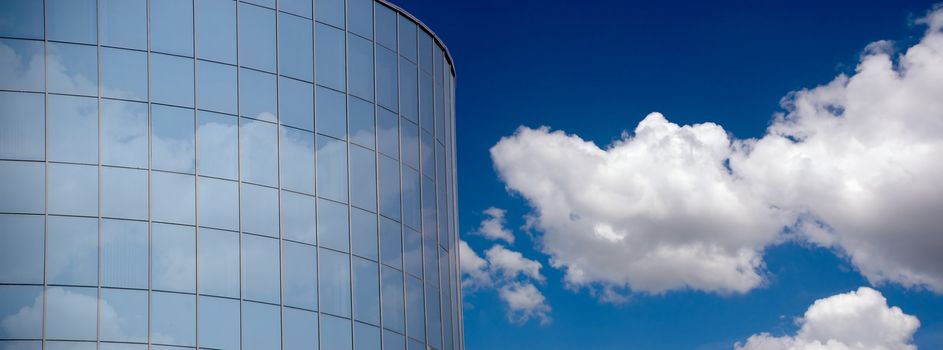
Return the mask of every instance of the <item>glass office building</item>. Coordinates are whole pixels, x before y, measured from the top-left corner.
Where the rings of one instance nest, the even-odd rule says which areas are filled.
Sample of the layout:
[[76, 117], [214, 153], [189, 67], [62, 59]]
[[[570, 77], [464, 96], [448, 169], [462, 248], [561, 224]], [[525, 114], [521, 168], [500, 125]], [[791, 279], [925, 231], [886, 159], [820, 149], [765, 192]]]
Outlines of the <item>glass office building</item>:
[[456, 240], [454, 73], [446, 48], [422, 23], [384, 0], [4, 0], [0, 2], [0, 349], [463, 349]]

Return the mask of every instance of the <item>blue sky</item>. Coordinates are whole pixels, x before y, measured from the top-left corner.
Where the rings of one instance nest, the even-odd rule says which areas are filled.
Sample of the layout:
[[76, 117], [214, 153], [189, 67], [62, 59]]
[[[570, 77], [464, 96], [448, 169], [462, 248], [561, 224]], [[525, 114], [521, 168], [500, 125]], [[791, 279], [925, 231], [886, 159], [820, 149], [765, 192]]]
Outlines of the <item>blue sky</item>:
[[[465, 340], [468, 349], [729, 349], [753, 335], [768, 331], [773, 337], [794, 335], [800, 327], [796, 321], [815, 301], [866, 286], [875, 287], [888, 302], [920, 320], [912, 343], [922, 349], [943, 348], [943, 297], [938, 289], [889, 281], [872, 285], [850, 257], [813, 239], [781, 239], [760, 248], [762, 282], [734, 292], [718, 292], [703, 284], [648, 293], [630, 276], [622, 291], [627, 300], [617, 303], [601, 301], [602, 283], [566, 287], [566, 268], [552, 268], [541, 228], [524, 230], [525, 217], [546, 203], [503, 181], [488, 149], [523, 126], [534, 128], [545, 126], [594, 143], [604, 149], [630, 131], [651, 112], [660, 112], [672, 123], [683, 125], [713, 122], [737, 140], [763, 137], [775, 113], [786, 111], [779, 103], [789, 92], [829, 83], [839, 74], [853, 75], [868, 44], [880, 40], [892, 40], [894, 56], [921, 41], [927, 26], [913, 24], [933, 7], [933, 1], [789, 1], [635, 2], [589, 3], [538, 1], [395, 1], [430, 26], [449, 47], [456, 65], [460, 230], [465, 241], [480, 255], [497, 243], [540, 263], [543, 280], [529, 279], [546, 299], [548, 321], [513, 322], [507, 315], [508, 307], [498, 294], [499, 283], [465, 292]], [[475, 234], [489, 207], [505, 208], [506, 227], [516, 236], [513, 244], [497, 242]], [[936, 225], [927, 242], [940, 247], [943, 234]], [[939, 276], [943, 266], [928, 267]]]

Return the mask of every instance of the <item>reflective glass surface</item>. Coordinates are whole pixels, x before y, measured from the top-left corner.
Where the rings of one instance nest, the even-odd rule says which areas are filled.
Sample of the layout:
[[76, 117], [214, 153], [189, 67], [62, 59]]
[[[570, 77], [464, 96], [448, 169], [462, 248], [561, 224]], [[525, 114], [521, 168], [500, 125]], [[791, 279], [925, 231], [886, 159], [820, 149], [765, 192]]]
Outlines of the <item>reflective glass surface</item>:
[[320, 271], [319, 275], [320, 287], [320, 301], [319, 306], [321, 311], [340, 316], [350, 317], [351, 300], [350, 279], [350, 266], [349, 255], [338, 252], [328, 249], [319, 249], [319, 263]]
[[317, 136], [317, 180], [318, 196], [343, 202], [347, 202], [347, 151], [345, 142], [325, 136]]
[[102, 286], [144, 289], [148, 288], [148, 232], [146, 222], [139, 221], [117, 220], [106, 219], [101, 221], [101, 282]]
[[156, 51], [187, 56], [192, 56], [193, 46], [193, 0], [150, 0], [149, 14], [150, 34], [150, 44], [151, 50]]
[[0, 267], [0, 284], [0, 349], [37, 349], [169, 350], [187, 348], [228, 349], [380, 349], [428, 348], [437, 350], [461, 349], [461, 302], [457, 275], [454, 176], [454, 80], [450, 59], [438, 39], [399, 10], [371, 0], [0, 0], [0, 226]]
[[316, 51], [315, 62], [317, 81], [318, 84], [338, 90], [344, 91], [346, 87], [345, 78], [345, 35], [343, 31], [330, 26], [319, 23], [315, 25], [316, 43]]
[[312, 77], [313, 73], [312, 58], [312, 20], [283, 13], [279, 13], [279, 51], [278, 55], [279, 63], [279, 73], [283, 75], [306, 81], [313, 81]]
[[154, 224], [151, 228], [151, 289], [189, 293], [195, 293], [196, 273], [196, 248], [195, 231], [193, 227], [189, 226], [162, 224]]
[[104, 45], [138, 49], [146, 49], [147, 34], [146, 7], [146, 0], [100, 0], [99, 5], [100, 44]]
[[0, 91], [0, 157], [7, 159], [17, 159], [40, 160], [44, 158], [45, 140], [44, 100], [42, 94], [7, 92]]

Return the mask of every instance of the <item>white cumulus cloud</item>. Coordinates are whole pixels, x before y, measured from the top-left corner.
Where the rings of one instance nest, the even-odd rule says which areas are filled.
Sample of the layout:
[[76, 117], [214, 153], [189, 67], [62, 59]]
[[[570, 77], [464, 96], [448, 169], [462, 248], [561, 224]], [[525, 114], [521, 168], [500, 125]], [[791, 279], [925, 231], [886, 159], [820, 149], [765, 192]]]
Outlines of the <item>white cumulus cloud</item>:
[[501, 274], [504, 278], [515, 279], [520, 275], [524, 276], [537, 281], [544, 281], [544, 277], [540, 274], [541, 263], [537, 261], [526, 258], [519, 252], [510, 250], [500, 245], [496, 245], [486, 251], [485, 255], [492, 270], [495, 274]]
[[502, 209], [494, 207], [488, 207], [483, 213], [488, 217], [480, 223], [480, 227], [475, 233], [480, 235], [490, 240], [503, 240], [510, 244], [514, 244], [514, 236], [512, 232], [505, 227], [506, 223], [505, 214], [506, 216], [506, 211]]
[[886, 300], [880, 292], [867, 287], [861, 287], [856, 291], [840, 294], [817, 300], [805, 313], [803, 317], [797, 320], [800, 328], [794, 336], [774, 336], [768, 333], [763, 333], [751, 336], [744, 344], [738, 343], [734, 346], [738, 350], [915, 350], [916, 346], [912, 344], [912, 336], [921, 323], [916, 317], [906, 314], [898, 307], [889, 307]]
[[899, 55], [889, 54], [887, 41], [871, 45], [865, 51], [854, 75], [841, 75], [826, 85], [794, 92], [783, 100], [784, 113], [775, 117], [763, 138], [743, 140], [733, 138], [718, 124], [676, 125], [657, 112], [647, 116], [633, 131], [605, 148], [577, 136], [545, 128], [519, 128], [514, 135], [501, 139], [490, 151], [498, 174], [511, 191], [521, 194], [534, 209], [532, 224], [539, 232], [540, 248], [550, 256], [551, 266], [563, 269], [569, 285], [602, 290], [603, 299], [618, 300], [627, 290], [654, 293], [685, 288], [720, 293], [743, 293], [764, 284], [763, 249], [790, 237], [834, 249], [847, 258], [873, 283], [892, 282], [943, 292], [943, 231], [943, 187], [937, 185], [943, 169], [943, 51], [943, 8], [919, 21], [929, 27], [922, 40]]
[[491, 278], [488, 269], [488, 263], [477, 254], [464, 240], [459, 240], [459, 259], [461, 272], [463, 276], [462, 281], [462, 285], [463, 289], [473, 290], [483, 286], [491, 286]]

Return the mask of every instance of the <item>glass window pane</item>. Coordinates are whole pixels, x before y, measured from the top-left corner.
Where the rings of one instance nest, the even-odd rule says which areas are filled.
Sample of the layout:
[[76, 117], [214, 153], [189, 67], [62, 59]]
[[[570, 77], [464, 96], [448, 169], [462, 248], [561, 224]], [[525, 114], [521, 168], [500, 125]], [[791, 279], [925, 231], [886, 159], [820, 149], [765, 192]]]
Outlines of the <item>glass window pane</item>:
[[380, 329], [377, 327], [357, 322], [355, 322], [355, 350], [380, 350], [381, 346]]
[[381, 266], [381, 277], [382, 305], [383, 327], [401, 333], [405, 333], [404, 288], [403, 273], [386, 266]]
[[441, 323], [440, 319], [441, 315], [440, 310], [438, 293], [438, 289], [429, 286], [429, 281], [427, 278], [426, 284], [427, 316], [426, 318], [427, 322], [428, 345], [432, 347], [439, 348], [442, 341], [442, 336]]
[[240, 124], [240, 156], [242, 180], [263, 185], [277, 186], [277, 130], [275, 124], [247, 119], [242, 119]]
[[431, 73], [433, 69], [432, 60], [433, 62], [433, 40], [429, 33], [424, 30], [419, 30], [418, 51], [419, 61], [418, 61], [420, 68], [423, 72]]
[[420, 200], [420, 175], [414, 170], [407, 167], [402, 167], [402, 187], [403, 209], [403, 223], [408, 226], [417, 229], [421, 229]]
[[284, 302], [285, 305], [311, 310], [317, 310], [317, 263], [316, 248], [313, 246], [290, 242], [283, 242], [283, 249], [284, 256], [283, 267], [283, 279], [282, 283]]
[[227, 63], [234, 64], [236, 60], [236, 2], [231, 0], [197, 0], [195, 6], [196, 12], [195, 21], [196, 39], [196, 51], [197, 57]]
[[375, 149], [375, 131], [374, 106], [372, 103], [356, 98], [349, 98], [349, 118], [350, 140], [352, 142], [370, 149]]
[[150, 85], [151, 100], [155, 102], [181, 106], [186, 107], [193, 107], [194, 63], [192, 59], [160, 54], [150, 54], [150, 75], [149, 79]]
[[308, 0], [282, 0], [278, 2], [279, 10], [294, 14], [308, 18], [312, 18], [312, 1]]
[[405, 16], [399, 15], [399, 51], [402, 56], [413, 62], [417, 62], [417, 27], [415, 23]]
[[424, 130], [420, 133], [421, 135], [420, 139], [421, 145], [420, 151], [422, 174], [431, 179], [435, 177], [435, 164], [434, 141], [432, 134]]
[[[279, 303], [279, 289], [271, 286], [279, 286], [279, 241], [275, 239], [244, 234], [242, 242], [242, 268], [243, 276], [242, 280], [243, 292], [243, 297], [247, 299], [273, 303]], [[246, 316], [251, 316], [248, 312]]]
[[[343, 31], [323, 24], [318, 23], [315, 30], [316, 32], [316, 59], [315, 63], [317, 83], [341, 91], [345, 91], [346, 87], [345, 80], [346, 76], [345, 61], [345, 35]], [[319, 5], [326, 1], [319, 1]]]
[[240, 80], [239, 84], [240, 92], [239, 96], [240, 102], [240, 115], [245, 117], [274, 122], [276, 119], [276, 109], [277, 105], [276, 94], [276, 80], [274, 75], [247, 69], [240, 69]]
[[202, 111], [198, 113], [197, 141], [198, 145], [197, 169], [198, 174], [236, 180], [238, 176], [238, 134], [237, 117]]
[[281, 166], [282, 188], [307, 193], [314, 194], [314, 134], [309, 132], [282, 127], [282, 146], [281, 150], [282, 158]]
[[426, 350], [426, 348], [424, 344], [420, 341], [418, 341], [413, 338], [409, 338], [408, 340], [407, 347], [408, 350]]
[[98, 160], [98, 102], [96, 98], [50, 95], [48, 101], [47, 133], [48, 137], [48, 157], [50, 161], [57, 161], [96, 164]]
[[[41, 286], [0, 285], [0, 320], [3, 320], [3, 327], [0, 327], [0, 339], [40, 339], [42, 335], [42, 316], [43, 299]], [[2, 346], [0, 342], [0, 349], [7, 349]], [[19, 349], [14, 346], [10, 349]]]
[[119, 220], [110, 220], [106, 219], [101, 221], [101, 284], [104, 286], [148, 289], [148, 231], [146, 222]]
[[317, 89], [317, 94], [316, 98], [317, 102], [316, 114], [317, 118], [317, 132], [326, 135], [342, 139], [346, 137], [347, 128], [346, 121], [346, 98], [345, 94], [319, 86]]
[[44, 36], [44, 24], [43, 3], [32, 0], [9, 0], [0, 2], [0, 36], [35, 39], [43, 40]]
[[350, 93], [369, 101], [373, 101], [374, 89], [374, 68], [373, 45], [371, 41], [361, 38], [355, 35], [348, 35], [349, 64], [350, 66], [348, 71], [350, 86]]
[[78, 43], [95, 44], [97, 40], [96, 5], [96, 0], [49, 0], [46, 2], [47, 10], [47, 25], [48, 29], [47, 38], [51, 40], [74, 42]]
[[147, 104], [141, 103], [110, 100], [104, 99], [101, 103], [102, 114], [101, 129], [101, 160], [102, 164], [141, 168], [148, 168], [148, 121]]
[[45, 335], [47, 339], [96, 340], [97, 310], [97, 303], [98, 299], [97, 288], [75, 287], [48, 287], [46, 294], [46, 300]]
[[418, 83], [417, 68], [415, 64], [405, 59], [400, 59], [400, 78], [399, 82], [400, 100], [401, 109], [400, 110], [402, 116], [413, 122], [418, 122]]
[[350, 187], [351, 204], [372, 211], [376, 211], [376, 156], [373, 151], [356, 146], [350, 147], [350, 172], [351, 182], [355, 185]]
[[240, 334], [240, 302], [236, 300], [204, 296], [200, 296], [198, 302], [198, 330], [199, 346], [203, 348], [228, 349], [238, 349], [240, 345], [239, 332]]
[[399, 92], [397, 86], [397, 60], [395, 52], [386, 49], [378, 46], [375, 51], [376, 57], [376, 67], [377, 71], [376, 76], [376, 87], [377, 103], [391, 110], [396, 111], [398, 107]]
[[379, 276], [378, 263], [355, 257], [352, 261], [353, 267], [354, 309], [354, 319], [373, 324], [379, 324], [380, 320], [379, 285]]
[[402, 269], [403, 260], [402, 253], [402, 229], [400, 224], [396, 222], [381, 216], [379, 222], [380, 246], [380, 255], [382, 263], [393, 267], [397, 269]]
[[348, 8], [348, 30], [361, 36], [369, 39], [373, 38], [373, 0], [348, 0], [347, 4]]
[[280, 121], [282, 124], [291, 126], [310, 131], [314, 131], [313, 85], [309, 83], [287, 78], [279, 78], [279, 109]]
[[319, 245], [330, 248], [346, 252], [348, 251], [349, 242], [348, 219], [348, 207], [349, 206], [328, 200], [318, 199], [318, 221]]
[[397, 46], [396, 42], [397, 32], [397, 14], [393, 10], [386, 6], [375, 6], [376, 43], [383, 45], [392, 50], [396, 50]]
[[195, 345], [195, 331], [196, 327], [195, 312], [195, 295], [160, 292], [151, 292], [151, 317], [150, 322], [151, 342], [158, 344], [189, 346]]
[[409, 122], [402, 122], [400, 125], [401, 128], [400, 133], [402, 148], [402, 157], [403, 163], [411, 166], [415, 169], [419, 169], [419, 130], [416, 124]]
[[390, 330], [384, 329], [383, 333], [383, 337], [384, 349], [389, 350], [405, 350], [405, 338], [403, 335], [392, 332]]
[[274, 73], [276, 66], [276, 26], [275, 11], [261, 7], [240, 3], [238, 12], [239, 16], [239, 57], [241, 65]]
[[349, 319], [336, 317], [325, 314], [321, 314], [321, 329], [322, 335], [321, 340], [323, 349], [342, 350], [352, 348], [352, 341], [351, 322]]
[[287, 350], [314, 350], [318, 349], [318, 325], [317, 314], [313, 312], [289, 308], [283, 308], [283, 348]]
[[391, 157], [395, 159], [399, 159], [399, 149], [398, 118], [396, 114], [379, 107], [377, 115], [377, 150], [381, 153]]
[[192, 56], [193, 44], [193, 5], [192, 0], [150, 0], [150, 50], [187, 56]]
[[264, 304], [251, 302], [243, 302], [243, 308], [244, 316], [242, 319], [242, 350], [265, 350], [278, 349], [280, 346], [280, 312], [278, 306]]
[[373, 260], [378, 260], [377, 215], [357, 208], [351, 208], [351, 224], [352, 246], [352, 252], [357, 255], [363, 257]]
[[320, 311], [346, 317], [350, 316], [351, 301], [350, 278], [350, 270], [349, 255], [326, 249], [319, 249], [320, 258], [319, 265], [320, 271], [319, 275], [320, 287]]
[[196, 274], [196, 254], [195, 231], [193, 227], [188, 226], [161, 224], [154, 223], [152, 227], [151, 248], [152, 253], [151, 270], [151, 288], [160, 290], [193, 293], [195, 289]]
[[411, 275], [422, 278], [422, 242], [420, 233], [409, 228], [404, 229], [404, 261], [405, 271]]
[[199, 235], [200, 243], [198, 248], [199, 290], [200, 294], [207, 294], [239, 298], [239, 233], [209, 229], [199, 229]]
[[10, 92], [0, 92], [0, 158], [11, 159], [43, 160], [45, 156], [45, 102], [42, 94]]
[[0, 178], [5, 180], [0, 182], [0, 211], [10, 213], [44, 213], [44, 201], [45, 169], [43, 163], [31, 162], [0, 161]]
[[317, 180], [318, 196], [343, 202], [347, 202], [347, 157], [346, 142], [328, 137], [320, 136], [317, 137]]
[[340, 28], [344, 28], [344, 0], [321, 0], [316, 1], [315, 14], [318, 21], [332, 25]]
[[[307, 81], [313, 81], [312, 73], [313, 69], [312, 64], [312, 21], [308, 19], [300, 18], [296, 16], [279, 13], [279, 74]], [[311, 2], [307, 1], [309, 7]]]
[[[6, 52], [3, 63], [0, 67], [0, 89], [43, 92], [45, 84], [45, 49], [43, 41], [5, 39], [0, 39], [0, 50]], [[49, 57], [54, 63], [58, 63], [58, 57]], [[60, 69], [62, 68], [56, 65], [55, 69]], [[53, 73], [58, 73], [58, 70], [54, 70]]]
[[316, 220], [315, 201], [314, 197], [304, 195], [285, 191], [282, 191], [281, 195], [282, 207], [281, 211], [282, 217], [282, 232], [283, 238], [310, 244], [316, 244]]
[[238, 182], [201, 177], [198, 177], [198, 213], [200, 226], [210, 227], [231, 230], [239, 230], [239, 189]]
[[198, 108], [231, 114], [236, 114], [237, 110], [237, 90], [236, 69], [234, 66], [199, 60], [197, 62], [199, 75], [197, 79], [198, 88], [197, 93]]
[[281, 186], [283, 188], [310, 194], [315, 194], [315, 164], [314, 135], [313, 133], [285, 127], [281, 127], [281, 144], [280, 153], [281, 157], [280, 168]]
[[379, 203], [379, 211], [382, 215], [399, 220], [400, 216], [400, 182], [399, 163], [394, 160], [381, 155], [378, 159], [378, 167], [379, 179], [378, 183]]
[[423, 296], [423, 288], [422, 281], [412, 276], [407, 276], [406, 295], [408, 322], [407, 330], [408, 336], [414, 339], [425, 339], [425, 308]]
[[436, 237], [436, 208], [435, 185], [434, 180], [427, 177], [422, 177], [422, 230], [427, 240], [435, 241]]
[[0, 283], [28, 283], [43, 284], [44, 226], [44, 217], [39, 215], [22, 215], [0, 214], [0, 239], [0, 266], [17, 267], [0, 269]]
[[419, 87], [420, 91], [420, 122], [423, 130], [430, 132], [434, 132], [434, 117], [433, 112], [434, 106], [433, 83], [432, 76], [423, 72], [420, 75]]
[[134, 169], [106, 167], [101, 167], [101, 182], [104, 186], [101, 190], [101, 216], [108, 217], [147, 220], [147, 213], [148, 194], [147, 187], [147, 171]]
[[147, 12], [145, 0], [100, 0], [100, 30], [101, 34], [100, 43], [104, 45], [140, 49], [147, 49], [147, 25], [146, 16]]
[[195, 181], [194, 176], [168, 173], [167, 172], [151, 172], [151, 218], [155, 221], [185, 224], [193, 225], [195, 217]]
[[103, 47], [101, 51], [101, 96], [142, 101], [147, 100], [147, 56], [145, 52]]
[[101, 299], [99, 307], [100, 338], [104, 341], [146, 342], [148, 334], [148, 296], [147, 291], [103, 288], [101, 292]]
[[242, 231], [274, 237], [278, 237], [279, 231], [278, 202], [278, 194], [276, 189], [248, 184], [242, 184], [241, 216], [242, 222]]
[[98, 166], [62, 164], [49, 164], [47, 168], [48, 178], [48, 213], [72, 215], [98, 216]]

